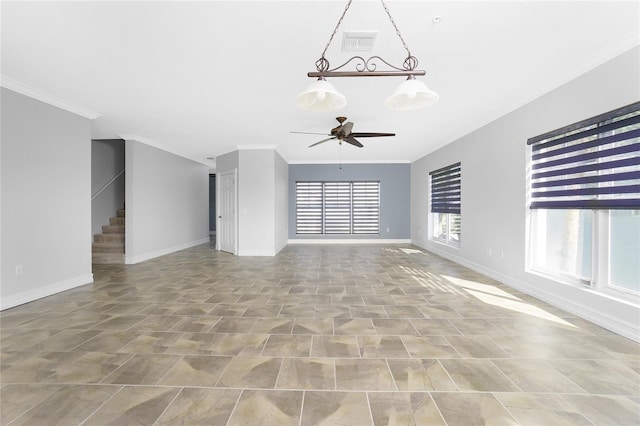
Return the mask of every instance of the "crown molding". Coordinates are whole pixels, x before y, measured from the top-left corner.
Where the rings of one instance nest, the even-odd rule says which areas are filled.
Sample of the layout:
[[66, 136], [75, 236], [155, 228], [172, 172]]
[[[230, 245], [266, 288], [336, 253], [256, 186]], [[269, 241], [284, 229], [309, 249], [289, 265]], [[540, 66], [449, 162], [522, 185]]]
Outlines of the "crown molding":
[[48, 104], [76, 114], [91, 120], [95, 119], [101, 116], [101, 114], [88, 109], [73, 103], [57, 97], [12, 79], [5, 76], [0, 76], [0, 86], [13, 91]]

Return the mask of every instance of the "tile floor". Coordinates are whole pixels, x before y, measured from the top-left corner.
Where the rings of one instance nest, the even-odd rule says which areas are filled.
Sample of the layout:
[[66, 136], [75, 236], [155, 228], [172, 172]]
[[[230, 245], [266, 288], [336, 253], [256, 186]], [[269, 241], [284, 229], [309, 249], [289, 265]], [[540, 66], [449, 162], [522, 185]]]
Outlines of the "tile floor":
[[462, 425], [487, 424], [560, 425], [640, 425], [640, 345], [459, 266], [408, 245], [289, 246], [274, 258], [239, 258], [203, 245], [136, 265], [94, 267], [95, 283], [1, 312], [0, 421], [1, 425], [182, 425]]

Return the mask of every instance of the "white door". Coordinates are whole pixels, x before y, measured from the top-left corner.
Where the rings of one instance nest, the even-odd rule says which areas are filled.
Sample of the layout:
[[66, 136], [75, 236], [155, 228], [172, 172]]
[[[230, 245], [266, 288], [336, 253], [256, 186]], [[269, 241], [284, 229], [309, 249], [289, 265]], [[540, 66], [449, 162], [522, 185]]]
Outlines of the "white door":
[[236, 244], [236, 205], [237, 201], [236, 182], [237, 168], [232, 171], [221, 173], [217, 175], [218, 191], [218, 221], [217, 232], [218, 249], [224, 251], [236, 254], [237, 249]]

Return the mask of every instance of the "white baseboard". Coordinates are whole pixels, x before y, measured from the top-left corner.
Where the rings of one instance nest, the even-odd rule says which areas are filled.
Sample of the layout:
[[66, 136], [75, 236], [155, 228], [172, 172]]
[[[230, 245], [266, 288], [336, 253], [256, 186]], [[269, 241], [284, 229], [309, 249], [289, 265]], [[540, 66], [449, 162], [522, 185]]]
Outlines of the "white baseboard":
[[60, 281], [47, 285], [6, 297], [4, 294], [0, 302], [0, 310], [4, 310], [30, 302], [84, 285], [88, 284], [93, 282], [93, 274], [88, 274], [66, 280]]
[[125, 258], [125, 264], [135, 264], [168, 254], [210, 242], [210, 238], [203, 238], [203, 239], [181, 244], [156, 251], [134, 256], [126, 255]]
[[412, 240], [408, 239], [333, 239], [319, 238], [317, 239], [289, 239], [287, 244], [410, 244]]
[[[506, 275], [487, 267], [465, 259], [448, 252], [428, 247], [421, 243], [413, 241], [413, 244], [427, 251], [447, 259], [498, 281], [509, 287], [513, 288], [580, 317], [607, 329], [637, 342], [640, 342], [640, 324], [629, 322], [593, 308], [576, 302], [570, 299], [545, 291], [526, 282]], [[591, 289], [585, 289], [575, 288], [575, 291], [584, 291], [594, 293]], [[606, 295], [596, 294], [597, 297], [610, 298]]]
[[248, 256], [263, 257], [267, 256], [268, 257], [272, 257], [276, 255], [276, 252], [272, 250], [239, 250], [237, 255], [240, 256]]

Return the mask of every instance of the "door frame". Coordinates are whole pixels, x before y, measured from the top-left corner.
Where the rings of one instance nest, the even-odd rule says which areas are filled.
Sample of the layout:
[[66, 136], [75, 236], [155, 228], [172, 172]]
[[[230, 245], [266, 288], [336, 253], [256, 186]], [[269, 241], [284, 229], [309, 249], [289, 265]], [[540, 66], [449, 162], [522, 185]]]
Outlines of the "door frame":
[[216, 244], [215, 248], [220, 251], [220, 238], [217, 237], [222, 233], [218, 232], [221, 228], [221, 216], [217, 213], [223, 211], [220, 186], [224, 176], [233, 175], [234, 181], [234, 186], [233, 190], [234, 198], [234, 215], [233, 219], [234, 223], [234, 231], [233, 229], [234, 239], [233, 250], [232, 254], [237, 255], [238, 253], [238, 182], [237, 175], [238, 177], [237, 167], [232, 170], [223, 172], [216, 172]]

